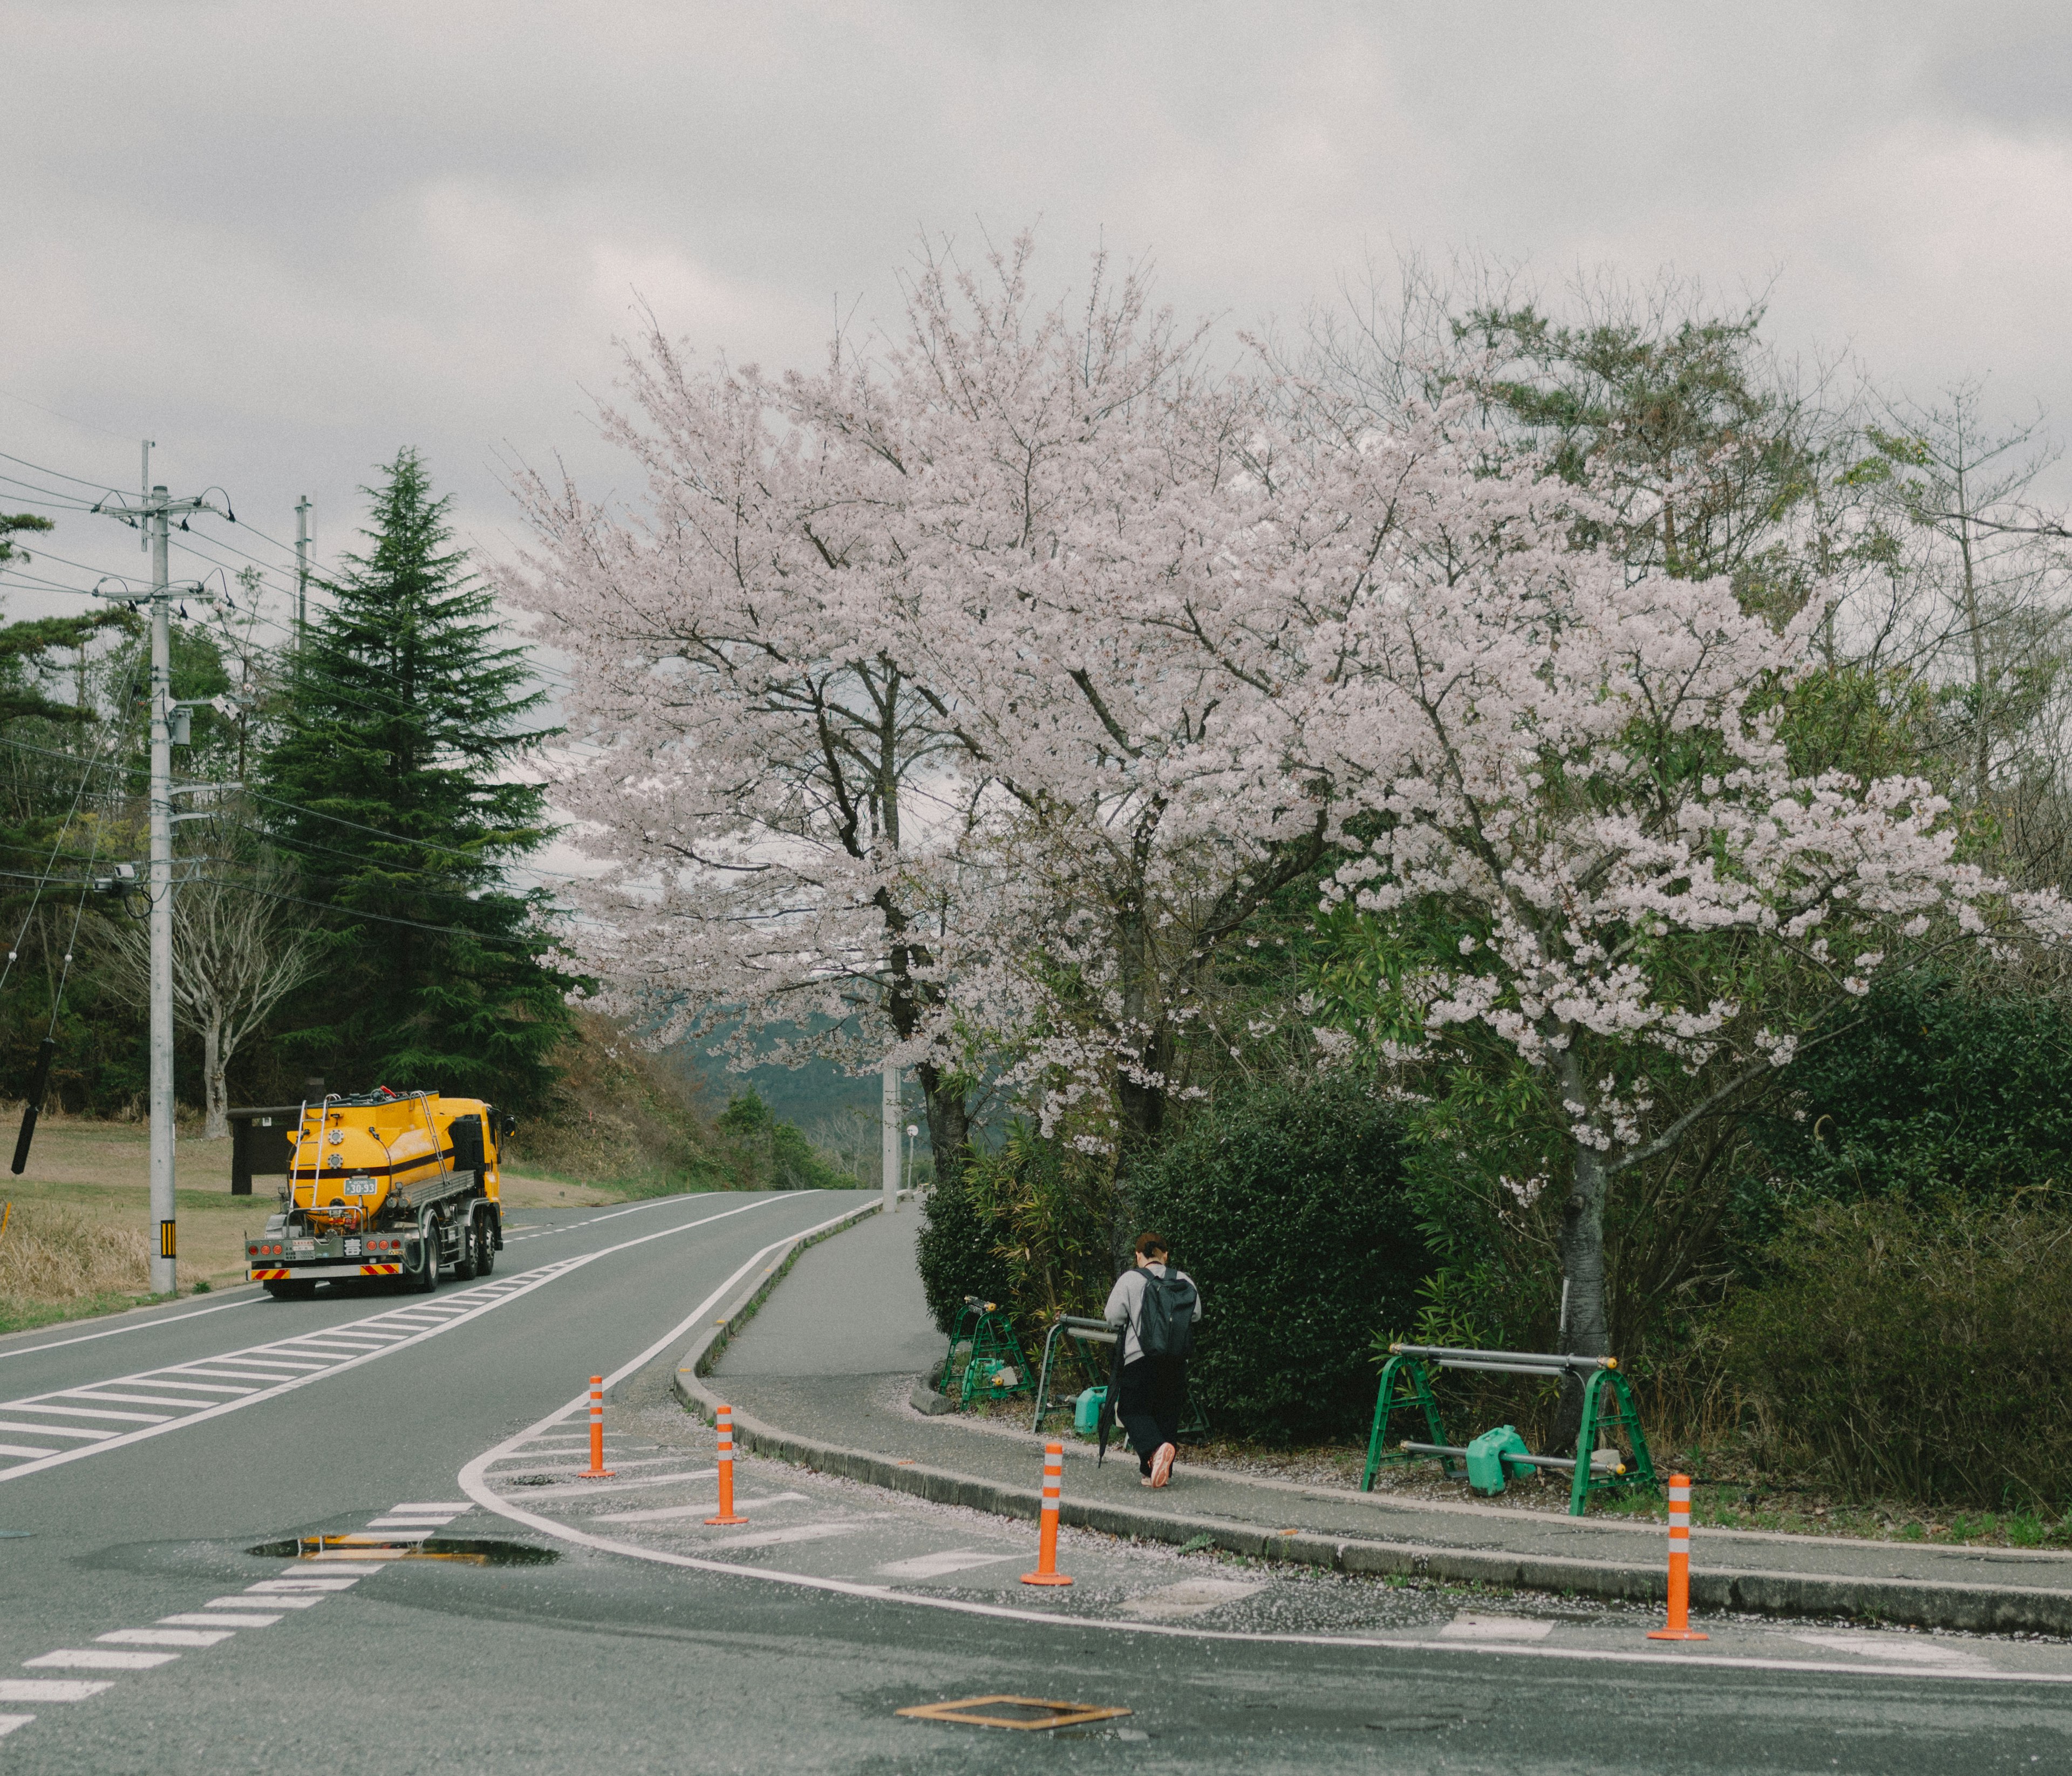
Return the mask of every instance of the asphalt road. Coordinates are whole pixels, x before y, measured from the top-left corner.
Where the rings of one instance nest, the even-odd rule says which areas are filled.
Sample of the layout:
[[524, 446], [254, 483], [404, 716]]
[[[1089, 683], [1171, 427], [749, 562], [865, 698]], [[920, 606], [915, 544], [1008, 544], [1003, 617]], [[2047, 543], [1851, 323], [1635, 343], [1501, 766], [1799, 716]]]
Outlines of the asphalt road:
[[[1704, 1648], [1660, 1648], [1632, 1613], [1375, 1585], [1066, 1536], [1061, 1563], [1079, 1582], [1060, 1593], [1024, 1589], [1030, 1528], [758, 1462], [742, 1465], [739, 1526], [712, 1527], [713, 1439], [667, 1398], [668, 1371], [708, 1301], [771, 1244], [853, 1205], [853, 1197], [686, 1198], [606, 1211], [528, 1212], [491, 1281], [420, 1296], [202, 1302], [0, 1340], [0, 1767], [47, 1771], [779, 1770], [1984, 1770], [2072, 1768], [2072, 1647], [1864, 1631], [1830, 1624], [1716, 1622]], [[1002, 1692], [1132, 1712], [1045, 1733], [901, 1718], [899, 1708]], [[625, 1371], [608, 1415], [610, 1482], [581, 1482], [583, 1378]], [[356, 1532], [447, 1558], [285, 1557], [269, 1543]]]

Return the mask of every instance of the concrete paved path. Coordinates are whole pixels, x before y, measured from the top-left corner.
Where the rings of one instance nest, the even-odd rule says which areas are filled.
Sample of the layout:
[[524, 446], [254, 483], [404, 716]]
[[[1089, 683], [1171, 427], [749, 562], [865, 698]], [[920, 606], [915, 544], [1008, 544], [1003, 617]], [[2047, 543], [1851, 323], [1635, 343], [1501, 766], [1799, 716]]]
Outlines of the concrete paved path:
[[[893, 1217], [876, 1217], [804, 1252], [748, 1326], [730, 1345], [706, 1383], [742, 1410], [800, 1437], [1012, 1486], [1037, 1485], [1042, 1442], [1027, 1420], [924, 1416], [906, 1403], [911, 1383], [941, 1356], [944, 1342], [927, 1316], [913, 1255], [922, 1216], [911, 1204]], [[1048, 1421], [1046, 1434], [1067, 1441], [1066, 1496], [1254, 1526], [1260, 1530], [1653, 1568], [1666, 1545], [1663, 1524], [1607, 1516], [1579, 1519], [1477, 1500], [1408, 1503], [1386, 1494], [1207, 1471], [1182, 1461], [1169, 1490], [1144, 1490], [1127, 1450], [1097, 1467], [1094, 1447], [1071, 1437], [1063, 1413]], [[2072, 1554], [1982, 1547], [1964, 1548], [1708, 1529], [1693, 1531], [1694, 1568], [1749, 1575], [1803, 1575], [1849, 1581], [1995, 1587], [2019, 1593], [2047, 1593], [2072, 1622]]]

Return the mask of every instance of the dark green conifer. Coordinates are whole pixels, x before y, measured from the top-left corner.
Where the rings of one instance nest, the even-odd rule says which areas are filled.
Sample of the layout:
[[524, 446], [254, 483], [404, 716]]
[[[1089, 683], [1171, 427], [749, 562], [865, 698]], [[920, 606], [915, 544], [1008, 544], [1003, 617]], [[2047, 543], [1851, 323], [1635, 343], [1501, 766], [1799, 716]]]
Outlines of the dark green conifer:
[[553, 1078], [549, 1056], [569, 1028], [564, 995], [573, 983], [544, 964], [548, 897], [510, 883], [508, 869], [549, 837], [543, 789], [513, 770], [552, 730], [532, 726], [545, 697], [533, 684], [524, 650], [500, 638], [491, 598], [452, 543], [446, 499], [434, 498], [423, 462], [406, 448], [386, 467], [372, 500], [366, 553], [347, 557], [290, 671], [278, 738], [260, 770], [259, 809], [273, 835], [296, 856], [327, 936], [327, 964], [286, 1021], [307, 1065], [339, 1089], [430, 1088], [523, 1108], [538, 1104]]

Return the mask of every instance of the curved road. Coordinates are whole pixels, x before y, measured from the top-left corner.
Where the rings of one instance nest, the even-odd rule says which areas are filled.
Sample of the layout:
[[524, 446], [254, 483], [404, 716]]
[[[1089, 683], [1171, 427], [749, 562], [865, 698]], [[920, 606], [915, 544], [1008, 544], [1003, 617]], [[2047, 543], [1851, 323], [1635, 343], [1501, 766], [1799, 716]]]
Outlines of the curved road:
[[[744, 1528], [711, 1528], [713, 1438], [667, 1397], [668, 1372], [699, 1318], [746, 1286], [771, 1246], [860, 1203], [854, 1195], [707, 1196], [516, 1217], [495, 1277], [436, 1293], [271, 1302], [253, 1293], [0, 1339], [0, 1767], [44, 1771], [1285, 1770], [2051, 1770], [2072, 1764], [2072, 1650], [2042, 1645], [1716, 1623], [1724, 1662], [1700, 1670], [1643, 1658], [1637, 1618], [1523, 1601], [1509, 1604], [1234, 1566], [1068, 1536], [1069, 1593], [1024, 1590], [1030, 1529], [763, 1463], [743, 1464]], [[1050, 1734], [902, 1719], [901, 1706], [1003, 1692], [1132, 1711]], [[569, 1412], [588, 1374], [627, 1371], [610, 1413], [612, 1483], [581, 1482], [582, 1415]], [[356, 1534], [483, 1559], [291, 1560], [256, 1549], [294, 1536]], [[489, 1559], [500, 1547], [551, 1552], [551, 1564]]]

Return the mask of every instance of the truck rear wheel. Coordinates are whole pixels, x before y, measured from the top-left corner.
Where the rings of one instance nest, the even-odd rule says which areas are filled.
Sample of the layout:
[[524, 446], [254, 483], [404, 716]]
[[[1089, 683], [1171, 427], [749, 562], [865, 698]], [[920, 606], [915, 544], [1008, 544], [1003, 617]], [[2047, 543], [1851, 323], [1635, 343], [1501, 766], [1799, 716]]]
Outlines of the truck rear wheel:
[[471, 1281], [477, 1275], [478, 1240], [476, 1230], [472, 1222], [462, 1223], [461, 1236], [454, 1267], [454, 1274], [457, 1280]]
[[421, 1261], [419, 1268], [409, 1273], [409, 1285], [417, 1292], [430, 1293], [438, 1288], [440, 1268], [436, 1229], [430, 1229], [419, 1244]]
[[486, 1278], [492, 1274], [495, 1266], [496, 1244], [494, 1228], [489, 1217], [479, 1218], [476, 1228], [476, 1276]]

